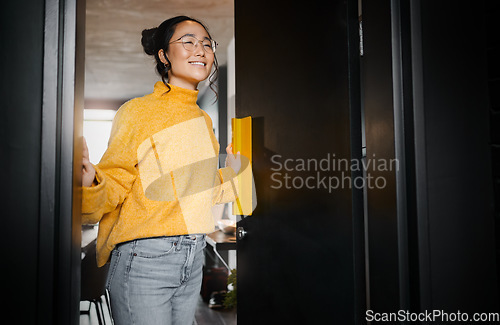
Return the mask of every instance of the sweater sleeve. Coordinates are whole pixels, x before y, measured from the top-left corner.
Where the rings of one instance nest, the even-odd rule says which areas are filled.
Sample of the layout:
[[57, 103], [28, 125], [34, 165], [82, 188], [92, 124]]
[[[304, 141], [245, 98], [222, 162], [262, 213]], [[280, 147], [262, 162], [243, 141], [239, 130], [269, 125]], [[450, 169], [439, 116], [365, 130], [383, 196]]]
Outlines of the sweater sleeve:
[[216, 177], [216, 188], [214, 200], [213, 204], [222, 204], [236, 201], [237, 195], [237, 176], [234, 170], [230, 167], [226, 167], [218, 170], [218, 177]]
[[130, 191], [137, 176], [137, 166], [136, 143], [137, 139], [135, 139], [132, 119], [123, 107], [116, 113], [107, 149], [98, 165], [95, 166], [97, 183], [91, 187], [84, 187], [82, 190], [82, 224], [94, 224], [99, 222], [103, 215], [112, 211], [122, 204]]

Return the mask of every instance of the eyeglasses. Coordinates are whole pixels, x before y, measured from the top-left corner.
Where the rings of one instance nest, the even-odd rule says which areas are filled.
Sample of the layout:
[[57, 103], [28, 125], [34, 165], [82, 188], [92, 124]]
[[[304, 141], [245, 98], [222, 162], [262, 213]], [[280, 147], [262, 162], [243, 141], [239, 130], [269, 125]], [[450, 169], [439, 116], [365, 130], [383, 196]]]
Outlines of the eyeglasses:
[[209, 39], [199, 40], [193, 36], [187, 35], [185, 35], [180, 38], [176, 40], [169, 43], [170, 44], [178, 42], [182, 42], [183, 46], [186, 50], [191, 52], [195, 51], [196, 48], [199, 43], [201, 43], [203, 48], [205, 52], [209, 53], [213, 53], [212, 54], [216, 52], [217, 45], [218, 45], [216, 41]]

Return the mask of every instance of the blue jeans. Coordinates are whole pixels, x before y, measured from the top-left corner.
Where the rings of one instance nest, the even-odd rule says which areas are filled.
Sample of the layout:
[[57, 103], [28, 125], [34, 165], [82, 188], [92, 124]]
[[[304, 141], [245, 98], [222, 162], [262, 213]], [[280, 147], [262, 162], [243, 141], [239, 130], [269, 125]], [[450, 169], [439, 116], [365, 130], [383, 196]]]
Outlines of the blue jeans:
[[134, 240], [118, 245], [112, 252], [110, 266], [106, 286], [110, 294], [112, 315], [116, 325], [189, 325], [193, 323], [202, 280], [202, 268], [204, 260], [205, 235], [181, 235], [183, 236], [159, 237]]

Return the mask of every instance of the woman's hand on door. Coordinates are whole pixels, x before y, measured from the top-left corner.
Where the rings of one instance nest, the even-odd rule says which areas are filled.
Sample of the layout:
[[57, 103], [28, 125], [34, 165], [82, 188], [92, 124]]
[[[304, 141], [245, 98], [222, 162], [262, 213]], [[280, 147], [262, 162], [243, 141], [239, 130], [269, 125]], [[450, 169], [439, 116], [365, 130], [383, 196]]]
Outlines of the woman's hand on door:
[[82, 186], [85, 187], [90, 187], [93, 183], [95, 179], [95, 174], [96, 174], [94, 166], [90, 163], [89, 156], [89, 152], [87, 144], [85, 139], [83, 136], [83, 145], [82, 166]]

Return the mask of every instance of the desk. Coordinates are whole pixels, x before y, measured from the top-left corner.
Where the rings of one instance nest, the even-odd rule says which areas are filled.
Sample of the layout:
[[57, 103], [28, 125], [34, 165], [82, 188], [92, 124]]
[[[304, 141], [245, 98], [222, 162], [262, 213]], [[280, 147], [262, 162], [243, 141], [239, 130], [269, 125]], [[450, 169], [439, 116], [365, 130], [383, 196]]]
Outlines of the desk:
[[89, 225], [83, 225], [82, 227], [82, 231], [81, 252], [81, 259], [83, 260], [91, 244], [95, 246], [95, 242], [97, 237], [98, 232], [98, 228], [97, 226]]
[[237, 245], [236, 238], [234, 234], [227, 234], [219, 230], [206, 235], [206, 241], [212, 248], [214, 252], [220, 260], [230, 272], [231, 270], [226, 262], [219, 253], [218, 250], [236, 250]]
[[237, 243], [236, 242], [236, 238], [234, 234], [227, 234], [221, 231], [222, 230], [218, 230], [216, 231], [211, 233], [207, 235], [206, 240], [208, 244], [212, 246], [215, 250], [236, 250]]

